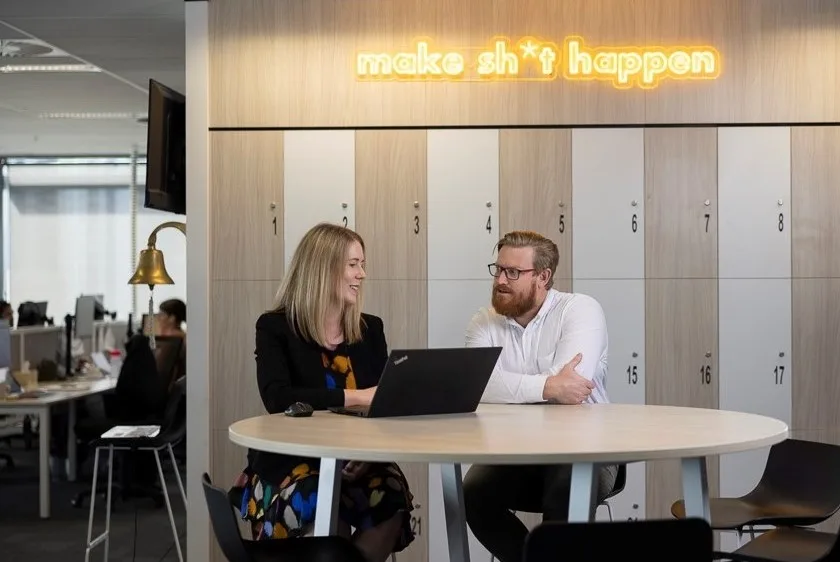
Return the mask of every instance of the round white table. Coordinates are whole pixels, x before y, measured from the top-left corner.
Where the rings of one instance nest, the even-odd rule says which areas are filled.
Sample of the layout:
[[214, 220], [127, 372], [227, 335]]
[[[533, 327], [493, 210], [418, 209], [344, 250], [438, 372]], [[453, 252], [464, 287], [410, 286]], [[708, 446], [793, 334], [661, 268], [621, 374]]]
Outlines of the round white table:
[[593, 521], [595, 507], [596, 468], [602, 464], [681, 458], [684, 497], [687, 516], [710, 519], [705, 456], [756, 449], [780, 442], [789, 437], [786, 423], [760, 415], [718, 410], [665, 406], [610, 404], [572, 406], [481, 404], [474, 414], [367, 419], [320, 411], [307, 418], [266, 415], [239, 421], [229, 427], [229, 437], [236, 444], [262, 451], [321, 458], [315, 529], [315, 535], [336, 534], [340, 479], [339, 460], [440, 463], [450, 558], [451, 562], [470, 560], [461, 486], [461, 463], [486, 464], [572, 464], [569, 521]]

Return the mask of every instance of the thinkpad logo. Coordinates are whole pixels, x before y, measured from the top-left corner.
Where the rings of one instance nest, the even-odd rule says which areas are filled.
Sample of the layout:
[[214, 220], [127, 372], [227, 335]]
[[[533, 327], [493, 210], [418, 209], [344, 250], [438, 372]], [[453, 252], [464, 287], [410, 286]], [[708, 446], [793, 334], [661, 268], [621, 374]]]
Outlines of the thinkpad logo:
[[395, 366], [400, 364], [407, 360], [409, 358], [406, 356], [404, 356], [400, 358], [395, 360], [394, 363]]

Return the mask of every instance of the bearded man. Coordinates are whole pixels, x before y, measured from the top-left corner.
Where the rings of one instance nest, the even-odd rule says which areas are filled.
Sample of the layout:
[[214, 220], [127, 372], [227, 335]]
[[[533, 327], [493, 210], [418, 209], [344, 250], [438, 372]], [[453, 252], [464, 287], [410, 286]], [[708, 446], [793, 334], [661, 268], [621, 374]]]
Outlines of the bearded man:
[[[548, 238], [532, 231], [514, 231], [506, 234], [496, 245], [497, 260], [487, 267], [493, 277], [492, 308], [483, 308], [472, 318], [466, 334], [466, 346], [471, 347], [502, 346], [502, 352], [481, 400], [488, 403], [568, 405], [575, 406], [585, 403], [608, 403], [606, 385], [608, 341], [606, 321], [601, 305], [588, 295], [561, 292], [552, 288], [559, 260], [558, 246]], [[511, 510], [542, 513], [544, 521], [567, 521], [571, 476], [571, 465], [472, 465], [463, 482], [466, 517], [473, 534], [500, 562], [521, 562], [527, 529]], [[597, 503], [606, 497], [615, 484], [617, 465], [601, 466], [598, 477]]]

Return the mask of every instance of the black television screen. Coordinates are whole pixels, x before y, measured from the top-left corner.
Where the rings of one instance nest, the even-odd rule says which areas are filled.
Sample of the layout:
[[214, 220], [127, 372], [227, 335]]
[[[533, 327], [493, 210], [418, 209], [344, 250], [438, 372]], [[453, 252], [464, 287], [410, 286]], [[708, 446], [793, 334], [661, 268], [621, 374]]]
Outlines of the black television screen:
[[179, 214], [186, 215], [186, 187], [185, 183], [186, 169], [185, 130], [185, 96], [150, 78], [149, 90], [147, 136], [147, 153], [145, 199], [144, 207]]

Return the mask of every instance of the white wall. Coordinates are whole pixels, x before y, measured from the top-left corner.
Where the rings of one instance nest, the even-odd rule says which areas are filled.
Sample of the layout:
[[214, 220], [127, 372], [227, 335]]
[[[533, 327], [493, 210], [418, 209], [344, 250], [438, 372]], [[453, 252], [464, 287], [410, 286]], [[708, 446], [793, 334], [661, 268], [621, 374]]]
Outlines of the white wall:
[[[125, 320], [132, 309], [132, 287], [126, 284], [132, 273], [132, 236], [138, 252], [145, 247], [149, 233], [159, 224], [167, 220], [186, 220], [183, 216], [143, 208], [145, 168], [139, 165], [137, 195], [137, 230], [132, 234], [131, 223], [130, 165], [10, 165], [9, 170], [9, 224], [5, 227], [9, 238], [9, 279], [8, 296], [15, 309], [21, 301], [48, 301], [48, 314], [59, 324], [66, 313], [74, 314], [76, 297], [82, 294], [104, 294], [104, 306]], [[169, 229], [158, 235], [158, 248], [164, 252], [167, 268], [176, 285], [155, 288], [155, 302], [175, 296], [186, 300], [186, 247], [182, 233]], [[137, 314], [147, 310], [148, 291], [147, 287], [137, 287]]]

